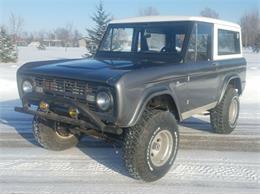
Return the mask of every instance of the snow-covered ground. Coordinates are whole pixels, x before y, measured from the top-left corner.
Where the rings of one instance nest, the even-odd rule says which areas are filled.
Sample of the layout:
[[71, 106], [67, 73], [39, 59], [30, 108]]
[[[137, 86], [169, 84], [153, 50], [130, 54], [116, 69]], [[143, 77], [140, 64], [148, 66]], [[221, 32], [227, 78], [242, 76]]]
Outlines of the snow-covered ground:
[[14, 99], [18, 97], [16, 82], [15, 80], [16, 76], [16, 72], [17, 68], [27, 62], [36, 61], [48, 60], [55, 59], [66, 59], [81, 58], [85, 53], [86, 55], [87, 51], [85, 48], [71, 48], [51, 47], [47, 47], [46, 50], [38, 50], [37, 48], [33, 47], [19, 47], [18, 50], [18, 62], [16, 63], [0, 63], [0, 101], [3, 100]]
[[241, 99], [241, 109], [238, 127], [231, 135], [218, 135], [211, 133], [208, 116], [196, 116], [180, 124], [181, 141], [179, 153], [175, 164], [167, 175], [157, 182], [148, 184], [129, 178], [124, 168], [119, 149], [115, 149], [110, 145], [101, 141], [86, 138], [75, 148], [60, 152], [47, 151], [39, 147], [33, 137], [31, 130], [31, 116], [13, 112], [13, 107], [20, 103], [18, 96], [15, 78], [17, 68], [28, 61], [70, 58], [80, 58], [87, 51], [83, 48], [67, 48], [67, 52], [64, 48], [48, 48], [43, 51], [32, 48], [19, 48], [19, 59], [18, 63], [0, 64], [0, 189], [2, 193], [88, 193], [163, 193], [260, 193], [260, 90], [259, 86], [260, 80], [260, 55], [246, 50], [244, 54], [248, 62], [247, 81], [246, 88]]

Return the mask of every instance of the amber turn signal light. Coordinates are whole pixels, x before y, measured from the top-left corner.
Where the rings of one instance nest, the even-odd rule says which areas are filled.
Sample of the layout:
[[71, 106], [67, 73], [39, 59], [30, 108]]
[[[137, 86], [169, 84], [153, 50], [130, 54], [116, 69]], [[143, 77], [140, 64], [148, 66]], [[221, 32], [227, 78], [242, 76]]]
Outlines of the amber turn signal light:
[[43, 101], [42, 100], [39, 104], [39, 108], [43, 111], [46, 111], [44, 112], [48, 111], [49, 107], [49, 104]]
[[77, 118], [79, 113], [78, 109], [74, 108], [69, 108], [68, 112], [69, 116], [73, 118]]

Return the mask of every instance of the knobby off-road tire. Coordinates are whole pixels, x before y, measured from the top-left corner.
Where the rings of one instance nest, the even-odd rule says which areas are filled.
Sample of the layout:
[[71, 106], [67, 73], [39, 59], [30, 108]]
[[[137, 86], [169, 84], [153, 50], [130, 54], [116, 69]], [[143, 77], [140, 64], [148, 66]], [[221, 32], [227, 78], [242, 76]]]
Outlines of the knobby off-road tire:
[[47, 149], [52, 150], [59, 151], [67, 149], [72, 147], [76, 145], [79, 141], [79, 137], [75, 135], [69, 133], [67, 134], [61, 134], [57, 131], [56, 130], [56, 124], [54, 121], [42, 119], [36, 116], [35, 116], [33, 120], [33, 133], [36, 140], [41, 146]]
[[178, 149], [179, 139], [178, 127], [175, 118], [172, 113], [166, 111], [150, 110], [145, 110], [141, 118], [138, 123], [133, 127], [126, 129], [126, 133], [124, 139], [123, 150], [123, 154], [125, 165], [129, 173], [133, 178], [137, 179], [141, 179], [147, 182], [151, 182], [159, 179], [167, 173], [171, 167], [176, 157]]
[[239, 101], [239, 97], [238, 93], [232, 86], [228, 86], [223, 98], [219, 104], [213, 109], [210, 112], [210, 117], [211, 125], [215, 133], [224, 134], [230, 134], [235, 128], [237, 124], [237, 120], [239, 115], [239, 107], [240, 109]]

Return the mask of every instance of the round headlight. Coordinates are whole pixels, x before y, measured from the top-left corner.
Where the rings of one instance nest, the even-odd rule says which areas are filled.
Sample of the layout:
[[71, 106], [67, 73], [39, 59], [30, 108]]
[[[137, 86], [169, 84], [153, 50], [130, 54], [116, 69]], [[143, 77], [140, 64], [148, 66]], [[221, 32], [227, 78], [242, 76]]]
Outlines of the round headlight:
[[101, 110], [106, 111], [111, 107], [112, 101], [110, 94], [109, 94], [106, 92], [103, 91], [98, 93], [96, 98], [96, 102], [98, 106]]
[[27, 80], [25, 80], [22, 84], [22, 89], [24, 93], [28, 93], [33, 91], [32, 90], [33, 87], [31, 82]]

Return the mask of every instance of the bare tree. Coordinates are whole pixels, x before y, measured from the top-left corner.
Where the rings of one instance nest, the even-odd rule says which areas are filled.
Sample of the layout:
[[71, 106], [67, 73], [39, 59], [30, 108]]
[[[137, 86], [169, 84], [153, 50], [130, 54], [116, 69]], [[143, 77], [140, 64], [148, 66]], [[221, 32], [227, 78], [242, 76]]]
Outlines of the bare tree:
[[219, 14], [214, 10], [208, 7], [207, 7], [203, 9], [200, 13], [201, 16], [206, 17], [214, 18], [218, 19], [219, 18]]
[[78, 30], [74, 30], [72, 38], [72, 43], [74, 47], [78, 47], [79, 45], [79, 41], [78, 43], [79, 40], [82, 36], [81, 32], [80, 34]]
[[144, 9], [140, 9], [139, 11], [139, 15], [142, 16], [152, 16], [159, 15], [159, 13], [156, 8], [155, 8], [151, 6], [145, 8]]
[[65, 38], [65, 45], [66, 47], [71, 46], [72, 46], [73, 32], [73, 24], [71, 23], [67, 23], [65, 27], [65, 29], [67, 33], [66, 35], [67, 35]]
[[11, 13], [9, 17], [9, 27], [10, 33], [14, 42], [16, 42], [18, 37], [19, 37], [22, 31], [24, 25], [24, 21], [23, 18], [12, 13]]
[[54, 32], [56, 39], [58, 39], [62, 41], [62, 45], [66, 47], [71, 46], [72, 46], [73, 32], [73, 25], [70, 23], [68, 23], [65, 27], [61, 27], [57, 28]]
[[254, 9], [249, 12], [247, 12], [241, 17], [240, 22], [242, 32], [242, 36], [243, 44], [245, 47], [251, 46], [252, 48], [256, 43], [258, 35], [259, 37], [260, 31], [260, 18], [259, 11], [258, 9]]

